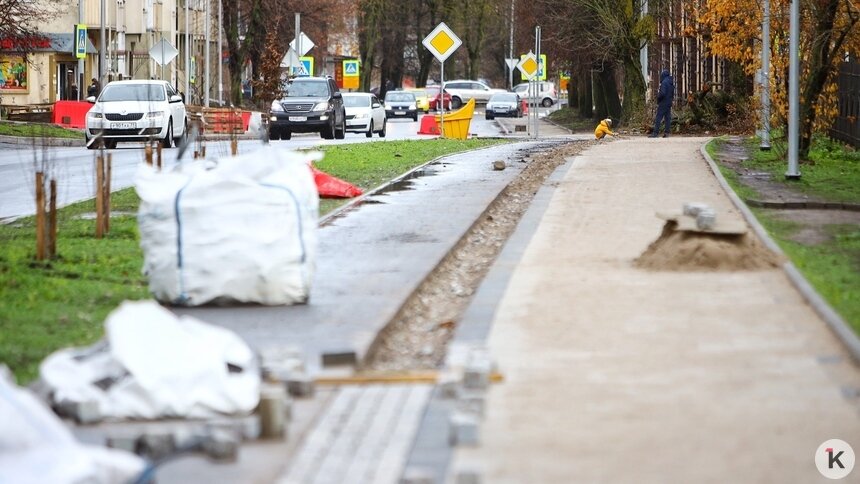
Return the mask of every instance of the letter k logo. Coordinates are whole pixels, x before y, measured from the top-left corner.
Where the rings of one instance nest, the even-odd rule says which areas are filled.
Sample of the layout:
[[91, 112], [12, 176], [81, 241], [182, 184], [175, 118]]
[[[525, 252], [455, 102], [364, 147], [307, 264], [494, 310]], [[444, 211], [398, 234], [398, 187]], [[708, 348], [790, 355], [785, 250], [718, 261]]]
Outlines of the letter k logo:
[[828, 455], [828, 468], [833, 469], [834, 467], [834, 463], [840, 467], [838, 468], [844, 469], [845, 467], [840, 460], [840, 458], [844, 453], [844, 451], [840, 451], [834, 456], [833, 448], [827, 448], [826, 451]]

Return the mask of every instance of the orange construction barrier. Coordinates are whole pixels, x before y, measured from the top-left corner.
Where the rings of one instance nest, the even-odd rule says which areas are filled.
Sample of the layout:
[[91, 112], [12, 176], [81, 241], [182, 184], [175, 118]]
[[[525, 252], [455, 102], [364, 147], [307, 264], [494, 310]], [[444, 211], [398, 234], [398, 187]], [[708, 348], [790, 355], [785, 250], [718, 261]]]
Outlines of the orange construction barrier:
[[526, 99], [524, 97], [522, 100], [521, 98], [522, 109], [523, 115], [527, 115], [529, 111], [528, 107], [528, 103]]
[[421, 119], [420, 129], [417, 134], [436, 135], [440, 134], [439, 126], [435, 115], [423, 115]]
[[350, 198], [358, 196], [363, 193], [361, 189], [345, 181], [332, 176], [313, 167], [311, 168], [318, 191], [320, 197], [325, 198]]
[[[458, 110], [445, 114], [443, 122], [444, 124], [444, 132], [443, 134], [445, 138], [459, 139], [463, 140], [467, 139], [469, 132], [470, 122], [473, 116], [475, 107], [475, 98], [468, 101], [463, 107]], [[436, 121], [440, 121], [442, 117], [439, 115], [435, 115]]]
[[57, 101], [54, 105], [51, 120], [52, 123], [71, 128], [86, 128], [86, 116], [88, 112], [93, 106], [93, 104], [85, 101]]

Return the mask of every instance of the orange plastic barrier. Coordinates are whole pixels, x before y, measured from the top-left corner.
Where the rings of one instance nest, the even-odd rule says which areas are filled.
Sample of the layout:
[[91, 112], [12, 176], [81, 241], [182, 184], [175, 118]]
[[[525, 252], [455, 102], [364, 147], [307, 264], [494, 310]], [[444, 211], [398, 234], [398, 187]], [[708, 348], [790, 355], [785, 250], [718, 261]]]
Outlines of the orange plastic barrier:
[[528, 104], [527, 100], [524, 98], [521, 100], [523, 115], [527, 115], [529, 113]]
[[313, 167], [311, 168], [318, 191], [320, 197], [325, 198], [350, 198], [358, 196], [363, 193], [361, 189], [345, 181], [332, 176]]
[[423, 115], [421, 119], [420, 129], [417, 134], [436, 135], [440, 134], [439, 126], [435, 115]]
[[92, 108], [93, 104], [83, 101], [57, 101], [54, 105], [51, 122], [65, 127], [76, 128], [85, 128], [86, 118], [88, 111]]

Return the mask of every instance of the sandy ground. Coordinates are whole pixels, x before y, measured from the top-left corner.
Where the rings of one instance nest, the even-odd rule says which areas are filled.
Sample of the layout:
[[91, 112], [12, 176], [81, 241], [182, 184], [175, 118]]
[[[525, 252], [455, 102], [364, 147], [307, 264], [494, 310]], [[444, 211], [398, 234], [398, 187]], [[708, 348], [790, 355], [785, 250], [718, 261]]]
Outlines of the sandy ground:
[[501, 301], [488, 344], [506, 380], [491, 388], [479, 448], [457, 450], [454, 469], [477, 468], [487, 483], [660, 482], [829, 482], [816, 471], [812, 455], [824, 440], [842, 438], [860, 450], [860, 374], [839, 343], [779, 269], [748, 271], [655, 271], [635, 268], [632, 263], [660, 233], [663, 222], [655, 217], [656, 210], [679, 210], [685, 201], [710, 203], [723, 218], [742, 221], [697, 151], [704, 139], [680, 138], [659, 139], [631, 138], [599, 144], [578, 157], [557, 189]]

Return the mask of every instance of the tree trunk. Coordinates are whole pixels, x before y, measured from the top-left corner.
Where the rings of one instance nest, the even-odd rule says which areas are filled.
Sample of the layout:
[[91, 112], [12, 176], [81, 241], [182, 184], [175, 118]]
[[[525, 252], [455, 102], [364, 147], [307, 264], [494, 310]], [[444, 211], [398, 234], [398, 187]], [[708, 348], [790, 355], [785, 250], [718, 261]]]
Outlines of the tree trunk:
[[624, 58], [624, 101], [621, 121], [626, 122], [632, 119], [639, 113], [645, 109], [645, 83], [638, 55], [634, 58], [632, 55]]
[[593, 94], [592, 75], [590, 70], [586, 69], [583, 69], [573, 76], [571, 80], [576, 83], [579, 96], [579, 113], [582, 117], [587, 119], [592, 118], [594, 101], [592, 94]]
[[598, 95], [595, 101], [597, 119], [602, 119], [606, 117], [610, 117], [614, 120], [620, 119], [622, 114], [622, 109], [615, 78], [615, 66], [609, 63], [605, 63], [602, 71], [596, 72], [598, 85], [596, 91]]
[[[239, 9], [238, 0], [224, 0], [222, 22], [227, 44], [227, 48], [230, 55], [228, 56], [229, 80], [230, 86], [228, 95], [231, 102], [234, 106], [240, 105], [242, 100], [242, 90], [241, 79], [244, 63], [244, 56], [240, 47], [238, 28]], [[191, 97], [189, 92], [185, 94], [190, 103]]]

